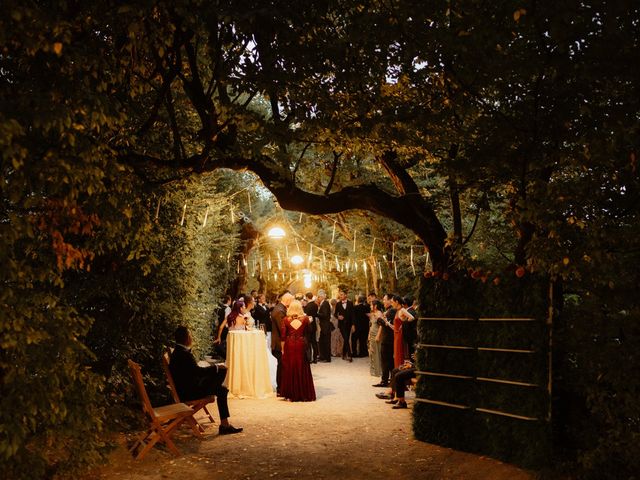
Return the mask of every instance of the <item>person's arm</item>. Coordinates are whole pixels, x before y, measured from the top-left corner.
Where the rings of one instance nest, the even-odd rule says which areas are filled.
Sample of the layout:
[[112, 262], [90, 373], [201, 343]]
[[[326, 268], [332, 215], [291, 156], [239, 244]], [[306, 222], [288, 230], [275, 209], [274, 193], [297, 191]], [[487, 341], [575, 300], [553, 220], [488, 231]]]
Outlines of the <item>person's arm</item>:
[[214, 344], [220, 343], [221, 341], [221, 337], [223, 329], [226, 327], [227, 323], [227, 318], [224, 319], [224, 320], [218, 328], [217, 337], [214, 341]]
[[413, 321], [414, 319], [413, 315], [411, 313], [410, 314], [406, 308], [402, 308], [399, 312], [399, 316], [402, 321]]

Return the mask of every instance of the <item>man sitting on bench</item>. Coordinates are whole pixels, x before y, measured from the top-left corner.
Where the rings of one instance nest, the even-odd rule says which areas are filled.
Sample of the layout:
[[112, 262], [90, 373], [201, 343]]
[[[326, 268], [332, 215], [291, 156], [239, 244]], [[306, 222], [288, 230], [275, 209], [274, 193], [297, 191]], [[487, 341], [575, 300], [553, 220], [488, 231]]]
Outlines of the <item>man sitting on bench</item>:
[[215, 394], [220, 418], [219, 434], [223, 435], [239, 433], [244, 429], [234, 427], [228, 422], [229, 414], [227, 399], [228, 391], [222, 384], [226, 375], [226, 367], [222, 365], [213, 365], [206, 367], [200, 367], [191, 352], [193, 340], [189, 330], [184, 326], [179, 326], [174, 334], [176, 346], [170, 357], [169, 369], [174, 380], [178, 394], [183, 401], [194, 400]]

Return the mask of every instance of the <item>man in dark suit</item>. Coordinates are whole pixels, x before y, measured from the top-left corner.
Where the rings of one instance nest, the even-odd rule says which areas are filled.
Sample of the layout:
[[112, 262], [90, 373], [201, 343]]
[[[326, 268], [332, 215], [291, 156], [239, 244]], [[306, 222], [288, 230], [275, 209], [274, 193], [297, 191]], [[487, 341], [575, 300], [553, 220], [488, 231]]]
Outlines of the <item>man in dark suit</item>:
[[353, 317], [354, 323], [354, 330], [351, 339], [352, 352], [355, 357], [368, 357], [368, 345], [367, 345], [369, 330], [369, 318], [370, 308], [364, 296], [358, 296], [356, 304], [354, 306], [354, 313]]
[[278, 395], [281, 381], [282, 360], [281, 329], [283, 325], [283, 321], [286, 315], [287, 309], [294, 298], [292, 294], [287, 292], [281, 295], [279, 303], [274, 307], [271, 313], [272, 332], [271, 337], [271, 348], [273, 356], [277, 359], [277, 371], [276, 376], [277, 391]]
[[310, 322], [309, 327], [306, 332], [306, 334], [308, 345], [311, 350], [311, 355], [312, 363], [317, 363], [318, 359], [318, 343], [316, 337], [318, 325], [318, 305], [315, 300], [312, 292], [307, 292], [305, 295], [307, 303], [304, 307], [305, 314], [310, 317]]
[[200, 367], [191, 352], [192, 338], [186, 326], [179, 326], [174, 333], [176, 345], [171, 355], [169, 366], [180, 399], [184, 401], [194, 400], [216, 394], [216, 402], [220, 418], [219, 435], [239, 433], [244, 429], [234, 427], [228, 422], [229, 412], [227, 401], [228, 390], [222, 384], [227, 373], [225, 365], [213, 365], [206, 367]]
[[317, 314], [320, 331], [319, 348], [319, 361], [326, 363], [331, 363], [331, 336], [332, 326], [330, 318], [331, 318], [331, 308], [330, 304], [326, 299], [326, 294], [324, 290], [320, 289], [317, 293], [317, 298], [318, 310]]
[[353, 329], [353, 319], [354, 307], [352, 302], [347, 298], [347, 294], [344, 290], [340, 290], [338, 302], [335, 309], [335, 314], [338, 319], [338, 325], [343, 338], [343, 350], [342, 359], [352, 362], [352, 358], [350, 340], [350, 335]]
[[260, 325], [264, 325], [266, 333], [271, 331], [271, 321], [269, 312], [264, 293], [259, 293], [254, 308], [252, 312], [252, 315], [256, 322], [256, 326]]

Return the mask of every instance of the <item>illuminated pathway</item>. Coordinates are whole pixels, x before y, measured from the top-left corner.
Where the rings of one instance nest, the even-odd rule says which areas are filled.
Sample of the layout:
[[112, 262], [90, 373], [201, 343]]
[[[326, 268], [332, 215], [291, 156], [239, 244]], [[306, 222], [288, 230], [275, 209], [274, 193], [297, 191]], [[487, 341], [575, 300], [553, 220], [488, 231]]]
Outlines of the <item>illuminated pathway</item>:
[[[401, 480], [413, 478], [422, 480], [435, 479], [532, 479], [533, 475], [517, 468], [491, 459], [439, 447], [414, 440], [411, 427], [411, 410], [393, 410], [383, 401], [375, 398], [374, 393], [382, 390], [371, 387], [378, 379], [368, 376], [368, 357], [348, 363], [336, 358], [329, 364], [312, 365], [318, 400], [312, 403], [291, 403], [276, 398], [266, 400], [230, 399], [231, 423], [246, 430], [239, 435], [219, 436], [215, 425], [201, 442], [193, 438], [186, 429], [176, 436], [177, 444], [183, 455], [177, 459], [163, 449], [155, 448], [141, 461], [133, 461], [122, 447], [114, 453], [109, 466], [93, 474], [90, 478], [169, 479], [209, 480], [214, 479], [367, 479]], [[407, 394], [410, 406], [412, 394]]]

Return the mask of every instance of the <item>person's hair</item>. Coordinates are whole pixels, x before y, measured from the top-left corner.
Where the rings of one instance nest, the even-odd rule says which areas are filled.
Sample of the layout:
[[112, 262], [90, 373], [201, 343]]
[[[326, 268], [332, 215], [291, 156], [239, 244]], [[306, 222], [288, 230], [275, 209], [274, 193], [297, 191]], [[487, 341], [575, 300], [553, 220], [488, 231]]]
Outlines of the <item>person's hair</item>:
[[233, 305], [232, 310], [229, 314], [227, 318], [227, 327], [231, 327], [235, 325], [237, 317], [241, 314], [241, 309], [245, 306], [245, 302], [244, 297], [239, 297]]
[[280, 299], [286, 294], [288, 293], [289, 294], [291, 293], [290, 290], [286, 290], [282, 292], [278, 295], [278, 297], [276, 298]]
[[254, 295], [254, 293], [257, 294], [257, 290], [253, 289], [255, 290], [251, 290], [251, 295]]
[[289, 292], [285, 292], [280, 298], [280, 302], [284, 304], [286, 303], [284, 302], [289, 302], [289, 300], [293, 301], [294, 300], [294, 296]]
[[414, 300], [412, 297], [408, 296], [404, 298], [404, 304], [408, 306], [411, 306], [413, 304]]
[[337, 303], [337, 299], [333, 298], [330, 300], [330, 304], [333, 306], [335, 306]]
[[368, 295], [368, 297], [373, 296], [373, 297], [377, 297], [376, 293], [374, 292], [370, 292]]
[[231, 297], [230, 295], [225, 295], [224, 298], [223, 303], [225, 303], [230, 302], [232, 298]]
[[373, 304], [371, 305], [375, 306], [376, 310], [381, 311], [385, 310], [384, 309], [384, 306], [382, 302], [379, 300], [377, 300], [371, 303]]
[[188, 328], [185, 326], [181, 325], [176, 328], [176, 329], [174, 333], [174, 339], [177, 344], [187, 345], [186, 344], [188, 340], [189, 334]]
[[248, 308], [249, 304], [254, 303], [255, 305], [255, 300], [253, 296], [251, 295], [244, 295], [243, 298], [244, 302], [244, 306]]
[[403, 303], [403, 298], [401, 296], [397, 295], [393, 295], [392, 300], [395, 300], [393, 301], [397, 302], [402, 305]]
[[297, 300], [293, 300], [290, 304], [287, 310], [287, 316], [291, 317], [294, 316], [300, 316], [304, 315], [304, 311], [301, 302]]
[[358, 295], [358, 302], [361, 303], [365, 303], [366, 301], [366, 297], [364, 295], [360, 295], [359, 297]]
[[311, 292], [307, 292], [305, 295], [307, 299], [311, 300], [312, 298], [313, 300], [313, 293]]

